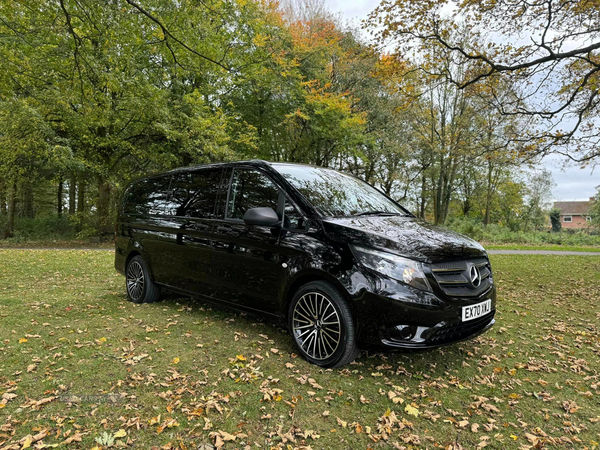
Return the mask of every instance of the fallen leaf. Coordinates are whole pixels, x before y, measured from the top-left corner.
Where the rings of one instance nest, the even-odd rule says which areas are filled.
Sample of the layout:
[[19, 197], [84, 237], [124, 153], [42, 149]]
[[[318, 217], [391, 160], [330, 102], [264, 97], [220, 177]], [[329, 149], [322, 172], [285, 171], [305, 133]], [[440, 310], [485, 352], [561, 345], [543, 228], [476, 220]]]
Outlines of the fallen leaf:
[[420, 413], [419, 414], [419, 410], [415, 407], [409, 404], [408, 403], [405, 407], [405, 412], [410, 415], [413, 415], [414, 417], [418, 417]]

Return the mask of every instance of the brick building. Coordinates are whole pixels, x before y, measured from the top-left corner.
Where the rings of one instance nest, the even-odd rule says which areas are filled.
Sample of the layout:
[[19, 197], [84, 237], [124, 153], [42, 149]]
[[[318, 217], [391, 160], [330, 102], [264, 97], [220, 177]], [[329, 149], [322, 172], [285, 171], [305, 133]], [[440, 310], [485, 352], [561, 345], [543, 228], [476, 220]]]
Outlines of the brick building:
[[554, 208], [561, 210], [560, 219], [562, 227], [568, 229], [585, 229], [591, 227], [591, 218], [589, 212], [592, 204], [596, 199], [592, 197], [587, 201], [560, 201], [554, 203]]

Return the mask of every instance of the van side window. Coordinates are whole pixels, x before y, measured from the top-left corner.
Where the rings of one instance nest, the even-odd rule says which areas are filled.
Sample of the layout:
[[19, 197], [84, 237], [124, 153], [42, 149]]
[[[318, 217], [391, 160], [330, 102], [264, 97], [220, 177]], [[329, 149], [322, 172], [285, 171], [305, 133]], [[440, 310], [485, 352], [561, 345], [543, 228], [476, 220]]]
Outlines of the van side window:
[[258, 171], [254, 170], [235, 169], [233, 175], [226, 214], [226, 218], [239, 219], [243, 219], [245, 212], [249, 209], [260, 207], [270, 207], [276, 211], [279, 192], [278, 188], [265, 175]]
[[165, 176], [155, 177], [141, 180], [132, 185], [127, 192], [123, 210], [125, 214], [144, 215], [163, 215], [168, 197], [171, 179], [171, 175]]
[[222, 169], [206, 169], [193, 172], [184, 172], [174, 175], [173, 183], [171, 187], [172, 191], [172, 195], [168, 204], [166, 212], [167, 215], [183, 217], [210, 218], [215, 218], [215, 205], [218, 192]]

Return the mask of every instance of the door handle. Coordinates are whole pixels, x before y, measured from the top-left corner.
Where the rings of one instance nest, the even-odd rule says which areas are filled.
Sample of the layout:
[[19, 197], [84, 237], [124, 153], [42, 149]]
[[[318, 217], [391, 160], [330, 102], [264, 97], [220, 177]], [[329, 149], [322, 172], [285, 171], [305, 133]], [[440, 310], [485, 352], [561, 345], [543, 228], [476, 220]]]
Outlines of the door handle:
[[229, 233], [233, 231], [233, 229], [229, 226], [219, 226], [218, 228], [217, 226], [217, 231], [225, 233]]

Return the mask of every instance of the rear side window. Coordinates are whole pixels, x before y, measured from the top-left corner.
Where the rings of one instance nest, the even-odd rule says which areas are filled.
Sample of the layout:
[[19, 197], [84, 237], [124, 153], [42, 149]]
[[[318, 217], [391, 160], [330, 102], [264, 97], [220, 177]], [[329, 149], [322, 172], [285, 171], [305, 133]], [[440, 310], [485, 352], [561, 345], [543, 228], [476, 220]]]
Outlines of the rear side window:
[[160, 215], [164, 214], [169, 194], [169, 190], [171, 179], [171, 175], [163, 176], [140, 180], [131, 186], [127, 192], [124, 204], [124, 214], [151, 215]]
[[215, 218], [215, 205], [220, 185], [222, 169], [206, 169], [201, 171], [179, 173], [174, 175], [173, 183], [171, 187], [172, 191], [172, 195], [166, 209], [166, 214], [174, 216], [204, 218]]
[[245, 212], [249, 209], [260, 207], [270, 207], [277, 212], [277, 207], [279, 191], [275, 184], [264, 174], [255, 170], [245, 170], [235, 169], [233, 174], [230, 192], [227, 207], [227, 212], [226, 217], [233, 219], [243, 219]]

